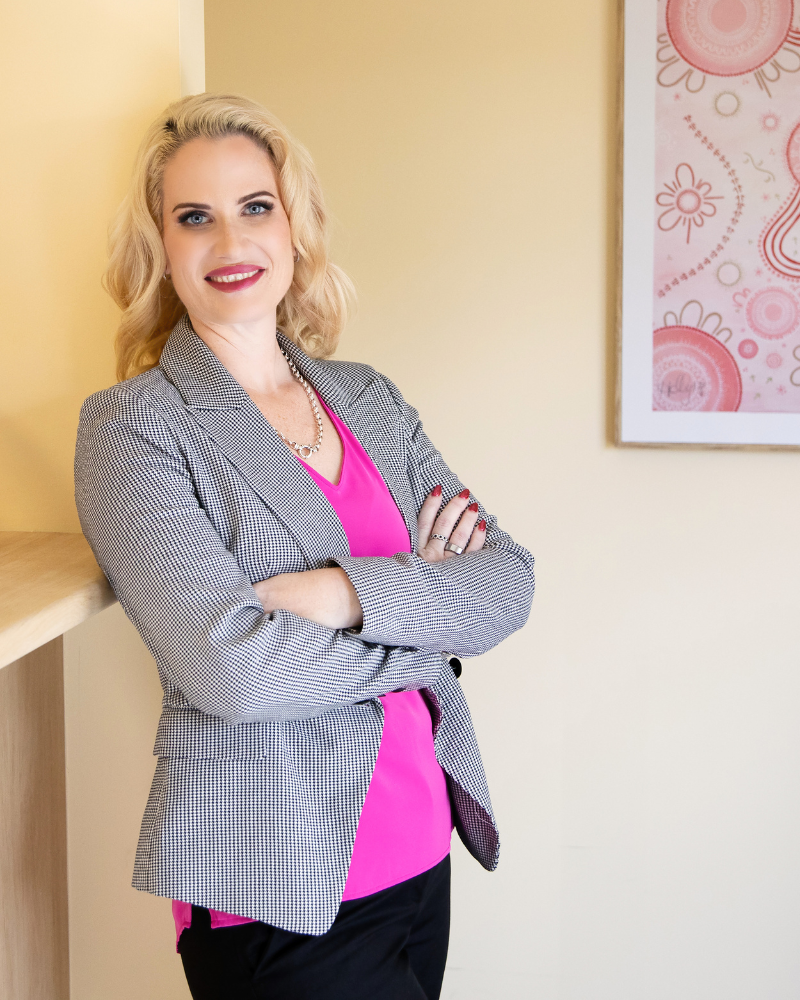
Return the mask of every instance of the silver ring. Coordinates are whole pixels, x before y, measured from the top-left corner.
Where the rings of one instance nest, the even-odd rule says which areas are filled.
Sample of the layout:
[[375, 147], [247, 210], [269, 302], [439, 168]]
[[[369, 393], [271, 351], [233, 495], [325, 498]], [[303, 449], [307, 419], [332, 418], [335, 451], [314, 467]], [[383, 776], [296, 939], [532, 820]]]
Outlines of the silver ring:
[[445, 551], [449, 551], [459, 555], [464, 551], [464, 547], [460, 547], [448, 542], [445, 546]]
[[435, 538], [441, 540], [446, 543], [449, 541], [449, 538], [450, 537], [435, 533], [430, 534], [430, 538]]

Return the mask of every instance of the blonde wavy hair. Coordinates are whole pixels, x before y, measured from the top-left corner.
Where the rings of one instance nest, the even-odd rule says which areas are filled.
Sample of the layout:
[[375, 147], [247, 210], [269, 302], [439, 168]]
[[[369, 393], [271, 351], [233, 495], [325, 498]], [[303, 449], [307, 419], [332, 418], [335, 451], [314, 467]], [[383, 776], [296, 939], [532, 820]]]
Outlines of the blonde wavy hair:
[[283, 332], [313, 357], [327, 357], [334, 351], [354, 295], [351, 280], [328, 257], [327, 217], [320, 187], [309, 152], [291, 136], [279, 120], [259, 104], [237, 95], [204, 94], [184, 98], [170, 105], [150, 126], [137, 153], [130, 189], [110, 230], [109, 261], [102, 283], [122, 311], [116, 342], [118, 379], [127, 379], [157, 365], [168, 334], [186, 310], [170, 282], [162, 280], [167, 261], [162, 241], [162, 183], [165, 166], [181, 146], [197, 137], [216, 139], [231, 135], [246, 135], [268, 152], [278, 175], [279, 194], [289, 220], [293, 244], [298, 254], [292, 285], [279, 306], [277, 320]]

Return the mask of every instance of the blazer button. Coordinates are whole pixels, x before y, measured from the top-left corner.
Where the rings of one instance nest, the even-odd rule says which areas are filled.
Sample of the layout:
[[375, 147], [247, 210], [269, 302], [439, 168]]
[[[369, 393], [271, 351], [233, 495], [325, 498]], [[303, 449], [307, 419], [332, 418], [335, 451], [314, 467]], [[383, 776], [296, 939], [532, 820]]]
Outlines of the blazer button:
[[462, 664], [460, 660], [454, 656], [449, 657], [449, 663], [451, 667], [456, 678], [460, 678], [462, 671]]

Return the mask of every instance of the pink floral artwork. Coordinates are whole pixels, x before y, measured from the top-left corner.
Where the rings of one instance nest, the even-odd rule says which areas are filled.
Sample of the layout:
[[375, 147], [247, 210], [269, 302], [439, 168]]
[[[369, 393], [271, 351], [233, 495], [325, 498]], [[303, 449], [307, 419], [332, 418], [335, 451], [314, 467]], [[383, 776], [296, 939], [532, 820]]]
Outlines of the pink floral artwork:
[[741, 413], [800, 413], [800, 367], [786, 362], [800, 357], [800, 14], [792, 0], [635, 0], [658, 8], [653, 44], [655, 87], [655, 173], [652, 197], [654, 245], [653, 300], [653, 411], [737, 411]]

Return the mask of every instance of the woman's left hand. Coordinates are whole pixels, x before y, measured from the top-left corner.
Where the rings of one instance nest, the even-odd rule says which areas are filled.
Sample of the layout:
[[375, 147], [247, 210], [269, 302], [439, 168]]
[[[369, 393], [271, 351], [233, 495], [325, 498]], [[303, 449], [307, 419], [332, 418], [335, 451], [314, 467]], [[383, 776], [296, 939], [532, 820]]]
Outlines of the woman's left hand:
[[448, 544], [467, 552], [479, 551], [483, 547], [486, 537], [486, 522], [482, 519], [478, 523], [479, 507], [477, 502], [470, 502], [469, 489], [450, 500], [440, 511], [442, 487], [437, 485], [431, 491], [421, 507], [418, 517], [418, 555], [427, 562], [433, 563], [455, 557], [458, 553], [444, 548]]

